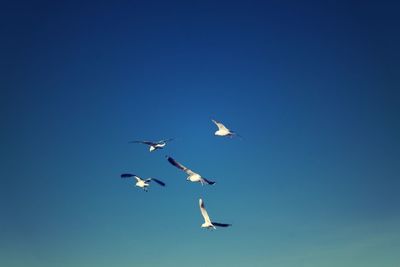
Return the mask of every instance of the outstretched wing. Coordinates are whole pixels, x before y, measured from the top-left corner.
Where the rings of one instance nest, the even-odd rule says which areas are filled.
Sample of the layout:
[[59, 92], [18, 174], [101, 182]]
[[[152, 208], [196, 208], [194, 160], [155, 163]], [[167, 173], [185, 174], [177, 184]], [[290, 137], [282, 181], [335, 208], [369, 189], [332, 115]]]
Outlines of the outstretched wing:
[[174, 138], [171, 138], [167, 139], [158, 141], [159, 145], [161, 143], [166, 143], [174, 140]]
[[163, 186], [167, 185], [163, 182], [157, 179], [153, 178], [150, 178], [146, 179], [146, 182], [150, 182], [153, 181], [157, 183], [162, 186]]
[[125, 174], [121, 174], [121, 178], [129, 178], [133, 177], [138, 181], [142, 180], [138, 177], [138, 176], [134, 174], [124, 173]]
[[213, 225], [219, 227], [227, 227], [231, 226], [231, 224], [227, 224], [223, 223], [212, 222]]
[[231, 138], [233, 136], [237, 137], [242, 140], [243, 140], [243, 137], [236, 132], [234, 131], [230, 131], [231, 135]]
[[136, 175], [128, 173], [123, 173], [125, 174], [121, 174], [121, 178], [130, 178], [136, 176]]
[[168, 162], [174, 166], [182, 170], [188, 174], [189, 175], [191, 175], [195, 173], [189, 169], [181, 164], [171, 157], [167, 156]]
[[212, 119], [212, 121], [215, 125], [216, 123], [216, 125], [219, 129], [220, 130], [228, 131], [229, 133], [229, 129], [224, 126], [223, 124]]
[[203, 217], [206, 223], [211, 223], [210, 219], [206, 210], [204, 204], [203, 200], [200, 197], [199, 202], [200, 210]]
[[155, 143], [150, 141], [144, 141], [134, 140], [136, 141], [131, 141], [128, 143], [140, 143], [148, 145], [155, 145]]

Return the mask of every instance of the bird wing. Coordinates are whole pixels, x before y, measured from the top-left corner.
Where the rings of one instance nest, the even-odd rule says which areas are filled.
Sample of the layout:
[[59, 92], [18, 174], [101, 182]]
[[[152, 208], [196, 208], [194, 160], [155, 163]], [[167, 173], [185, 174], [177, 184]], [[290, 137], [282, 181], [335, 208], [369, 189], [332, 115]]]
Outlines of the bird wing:
[[149, 182], [153, 181], [157, 183], [162, 186], [163, 186], [167, 185], [163, 182], [157, 179], [153, 178], [149, 178], [144, 181]]
[[155, 143], [150, 141], [142, 141], [134, 140], [136, 141], [131, 141], [128, 143], [140, 143], [148, 145], [155, 145]]
[[121, 174], [121, 178], [128, 178], [133, 177], [136, 175], [128, 173], [123, 173], [125, 174]]
[[202, 178], [207, 184], [211, 185], [215, 184], [215, 181], [212, 181], [207, 179], [203, 177]]
[[125, 174], [121, 174], [121, 178], [129, 178], [133, 177], [138, 181], [142, 180], [140, 178], [139, 176], [138, 178], [138, 176], [134, 174], [124, 173]]
[[219, 223], [215, 222], [211, 222], [214, 226], [221, 227], [227, 227], [231, 226], [231, 224]]
[[239, 135], [238, 133], [234, 131], [230, 131], [233, 137], [234, 136], [235, 136], [242, 140], [243, 140], [243, 136]]
[[204, 204], [203, 200], [200, 197], [199, 202], [200, 210], [203, 217], [205, 221], [205, 222], [210, 223], [211, 223], [210, 219], [206, 210]]
[[218, 130], [223, 130], [228, 131], [230, 130], [226, 128], [223, 124], [212, 119], [212, 121], [215, 125], [216, 123], [216, 126], [220, 129]]
[[174, 166], [182, 170], [188, 174], [189, 175], [195, 174], [194, 173], [194, 172], [181, 164], [171, 157], [167, 157], [168, 161]]
[[160, 143], [163, 144], [161, 143], [166, 143], [171, 141], [175, 139], [174, 138], [171, 138], [167, 139], [158, 141], [159, 145]]

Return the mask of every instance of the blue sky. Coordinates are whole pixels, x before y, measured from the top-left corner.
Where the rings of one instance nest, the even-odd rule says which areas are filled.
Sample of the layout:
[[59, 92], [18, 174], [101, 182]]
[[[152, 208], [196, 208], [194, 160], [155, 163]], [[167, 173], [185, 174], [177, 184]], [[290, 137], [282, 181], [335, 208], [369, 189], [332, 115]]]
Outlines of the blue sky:
[[[399, 189], [400, 144], [399, 105], [399, 6], [391, 2], [327, 1], [320, 3], [285, 1], [216, 3], [212, 1], [67, 3], [14, 1], [2, 4], [0, 20], [2, 24], [0, 98], [1, 137], [0, 232], [0, 266], [206, 266], [272, 266], [277, 267], [394, 266], [399, 264], [400, 234]], [[194, 170], [218, 182], [214, 187], [186, 183], [184, 174], [167, 163], [164, 155], [170, 155]], [[120, 180], [119, 174], [129, 171], [143, 177], [155, 177], [168, 183], [166, 188], [153, 186], [147, 194], [133, 187], [133, 181]], [[217, 221], [232, 223], [232, 228], [209, 231], [200, 228], [202, 220], [198, 207], [198, 197], [203, 197], [210, 216]], [[161, 139], [176, 138], [165, 150], [149, 153], [146, 147], [127, 142], [136, 139]], [[210, 117], [219, 120], [243, 136], [243, 140], [216, 138]]]

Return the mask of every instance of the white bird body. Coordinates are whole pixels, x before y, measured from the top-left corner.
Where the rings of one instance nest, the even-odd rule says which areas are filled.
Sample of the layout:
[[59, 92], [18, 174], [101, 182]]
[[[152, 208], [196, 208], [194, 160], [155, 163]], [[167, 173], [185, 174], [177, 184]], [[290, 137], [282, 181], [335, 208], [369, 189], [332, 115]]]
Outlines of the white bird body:
[[150, 185], [149, 183], [152, 181], [154, 181], [158, 184], [162, 186], [165, 186], [165, 183], [157, 179], [153, 178], [142, 179], [136, 175], [127, 173], [123, 174], [121, 174], [121, 178], [130, 178], [132, 177], [136, 179], [136, 181], [135, 186], [141, 188], [145, 191], [147, 192]]
[[202, 178], [199, 174], [195, 173], [192, 174], [187, 177], [187, 181], [188, 180], [192, 182], [198, 182], [205, 183], [203, 182], [202, 182]]
[[229, 129], [224, 125], [223, 124], [212, 119], [212, 121], [218, 128], [218, 129], [215, 133], [216, 136], [220, 136], [223, 137], [227, 136], [232, 137], [233, 135], [237, 135], [237, 134]]
[[200, 210], [205, 222], [201, 225], [201, 228], [214, 229], [216, 229], [216, 226], [221, 227], [227, 227], [232, 225], [230, 224], [220, 223], [212, 222], [205, 208], [203, 200], [200, 197], [199, 202], [199, 204]]
[[210, 222], [204, 222], [201, 226], [201, 228], [205, 228], [210, 229], [211, 228], [216, 229], [216, 227]]
[[135, 185], [138, 187], [139, 187], [143, 189], [144, 189], [150, 185], [144, 180], [143, 180], [140, 178], [136, 176], [135, 177], [135, 178], [137, 181]]
[[150, 152], [151, 152], [158, 149], [162, 149], [166, 146], [166, 142], [164, 141], [165, 142], [158, 143], [154, 145], [151, 145], [150, 148]]
[[216, 136], [227, 136], [231, 135], [230, 131], [229, 130], [221, 129], [219, 131], [218, 129], [215, 133]]
[[183, 170], [188, 176], [187, 175], [187, 180], [193, 182], [200, 182], [202, 185], [207, 184], [211, 185], [215, 183], [214, 181], [211, 181], [203, 177], [199, 174], [194, 172], [181, 164], [171, 157], [166, 156], [168, 160], [171, 164], [179, 169]]

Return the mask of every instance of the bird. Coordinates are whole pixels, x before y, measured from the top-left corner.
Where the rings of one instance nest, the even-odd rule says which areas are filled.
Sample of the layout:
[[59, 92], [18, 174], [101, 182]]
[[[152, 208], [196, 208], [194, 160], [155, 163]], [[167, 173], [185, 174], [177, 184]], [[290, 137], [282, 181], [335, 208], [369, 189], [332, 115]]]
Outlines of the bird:
[[205, 184], [212, 185], [216, 183], [213, 181], [211, 181], [203, 177], [199, 174], [194, 172], [181, 164], [171, 157], [167, 156], [166, 157], [169, 163], [178, 168], [182, 170], [188, 175], [187, 180], [193, 182], [199, 182], [203, 185]]
[[236, 132], [229, 130], [226, 126], [219, 122], [213, 119], [211, 119], [214, 124], [218, 127], [218, 130], [214, 133], [216, 136], [220, 136], [223, 137], [227, 136], [231, 137], [236, 136], [240, 137]]
[[128, 142], [130, 143], [138, 143], [145, 144], [149, 146], [149, 151], [152, 152], [158, 149], [163, 149], [166, 145], [167, 143], [175, 139], [171, 138], [170, 139], [162, 140], [154, 142], [152, 141], [142, 141], [138, 140]]
[[134, 177], [136, 180], [136, 186], [141, 188], [145, 191], [147, 192], [150, 185], [149, 183], [152, 181], [153, 181], [162, 186], [163, 186], [167, 185], [163, 182], [159, 180], [154, 178], [142, 179], [136, 175], [135, 174], [125, 173], [123, 174], [121, 174], [121, 178], [129, 178]]
[[199, 202], [200, 210], [205, 222], [200, 226], [203, 228], [212, 229], [216, 229], [216, 227], [228, 227], [232, 225], [230, 224], [213, 222], [212, 223], [207, 212], [204, 205], [204, 202], [200, 197]]

